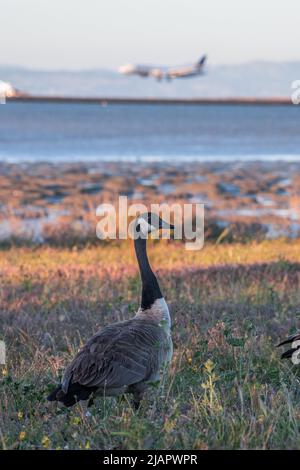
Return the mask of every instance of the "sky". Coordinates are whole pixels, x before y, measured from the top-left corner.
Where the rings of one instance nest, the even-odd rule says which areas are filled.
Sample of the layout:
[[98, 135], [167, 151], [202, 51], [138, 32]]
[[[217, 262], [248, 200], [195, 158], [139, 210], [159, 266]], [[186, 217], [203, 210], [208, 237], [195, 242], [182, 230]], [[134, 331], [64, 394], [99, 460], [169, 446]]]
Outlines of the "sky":
[[0, 0], [0, 64], [23, 66], [41, 69], [71, 69], [107, 68], [114, 69], [125, 63], [172, 65], [193, 62], [199, 58], [203, 53], [207, 53], [211, 64], [227, 64], [246, 62], [255, 60], [284, 61], [300, 60], [300, 0], [83, 0]]

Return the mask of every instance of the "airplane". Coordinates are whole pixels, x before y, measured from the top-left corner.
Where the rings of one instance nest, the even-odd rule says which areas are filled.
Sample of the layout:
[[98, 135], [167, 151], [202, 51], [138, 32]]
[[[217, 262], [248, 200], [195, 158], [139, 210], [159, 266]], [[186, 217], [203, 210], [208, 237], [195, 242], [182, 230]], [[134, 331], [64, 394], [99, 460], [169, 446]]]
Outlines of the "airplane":
[[0, 92], [1, 96], [8, 97], [14, 96], [15, 92], [15, 90], [11, 84], [7, 82], [0, 80]]
[[8, 98], [18, 97], [24, 95], [21, 91], [12, 86], [9, 82], [7, 82], [0, 80], [0, 97], [1, 103], [5, 102], [5, 99]]
[[206, 55], [203, 55], [197, 63], [191, 65], [174, 67], [161, 67], [137, 65], [132, 65], [130, 64], [124, 65], [119, 68], [119, 72], [126, 75], [137, 75], [143, 77], [151, 77], [155, 78], [159, 81], [163, 79], [170, 80], [176, 78], [186, 78], [201, 75], [203, 74], [203, 70], [206, 59]]

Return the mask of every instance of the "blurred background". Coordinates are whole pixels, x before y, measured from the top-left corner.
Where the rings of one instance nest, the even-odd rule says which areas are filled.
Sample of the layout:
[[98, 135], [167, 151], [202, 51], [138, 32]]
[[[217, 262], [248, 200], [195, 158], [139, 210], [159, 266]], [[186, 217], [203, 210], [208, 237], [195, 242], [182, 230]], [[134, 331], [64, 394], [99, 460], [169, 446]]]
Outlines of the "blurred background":
[[215, 0], [197, 2], [133, 0], [129, 2], [114, 0], [109, 2], [57, 0], [51, 2], [32, 0], [3, 0], [0, 39], [3, 46], [0, 58], [0, 90], [6, 97], [6, 104], [0, 106], [0, 179], [1, 214], [0, 237], [5, 244], [13, 236], [19, 240], [28, 238], [39, 243], [52, 240], [49, 234], [63, 226], [78, 232], [81, 238], [94, 238], [95, 208], [101, 201], [116, 201], [118, 194], [126, 195], [133, 201], [205, 202], [209, 230], [207, 235], [231, 237], [240, 232], [260, 237], [299, 236], [299, 107], [292, 104], [293, 83], [300, 78], [299, 33], [298, 22], [300, 7], [296, 0], [239, 2], [234, 0], [221, 4]]

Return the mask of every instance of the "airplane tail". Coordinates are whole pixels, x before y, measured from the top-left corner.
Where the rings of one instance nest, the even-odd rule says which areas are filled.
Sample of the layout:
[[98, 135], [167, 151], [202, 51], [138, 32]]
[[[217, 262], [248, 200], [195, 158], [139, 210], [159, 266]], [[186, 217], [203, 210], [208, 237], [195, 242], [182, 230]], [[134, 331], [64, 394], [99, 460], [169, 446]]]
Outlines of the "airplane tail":
[[207, 58], [206, 54], [205, 56], [204, 54], [197, 63], [197, 65], [198, 67], [203, 66]]

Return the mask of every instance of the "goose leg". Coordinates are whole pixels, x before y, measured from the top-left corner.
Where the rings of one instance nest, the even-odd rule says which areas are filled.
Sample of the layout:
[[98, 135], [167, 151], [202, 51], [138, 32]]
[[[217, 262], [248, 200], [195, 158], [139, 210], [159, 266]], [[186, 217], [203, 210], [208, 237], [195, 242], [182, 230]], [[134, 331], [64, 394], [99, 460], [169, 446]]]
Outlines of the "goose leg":
[[87, 408], [91, 407], [94, 403], [94, 398], [92, 397], [88, 400], [87, 404]]
[[141, 401], [143, 397], [143, 392], [135, 392], [133, 396], [133, 408], [137, 411], [140, 407]]
[[147, 387], [145, 384], [140, 384], [132, 387], [131, 393], [133, 393], [133, 406], [135, 410], [138, 410], [140, 406], [141, 401], [143, 398], [144, 393]]

